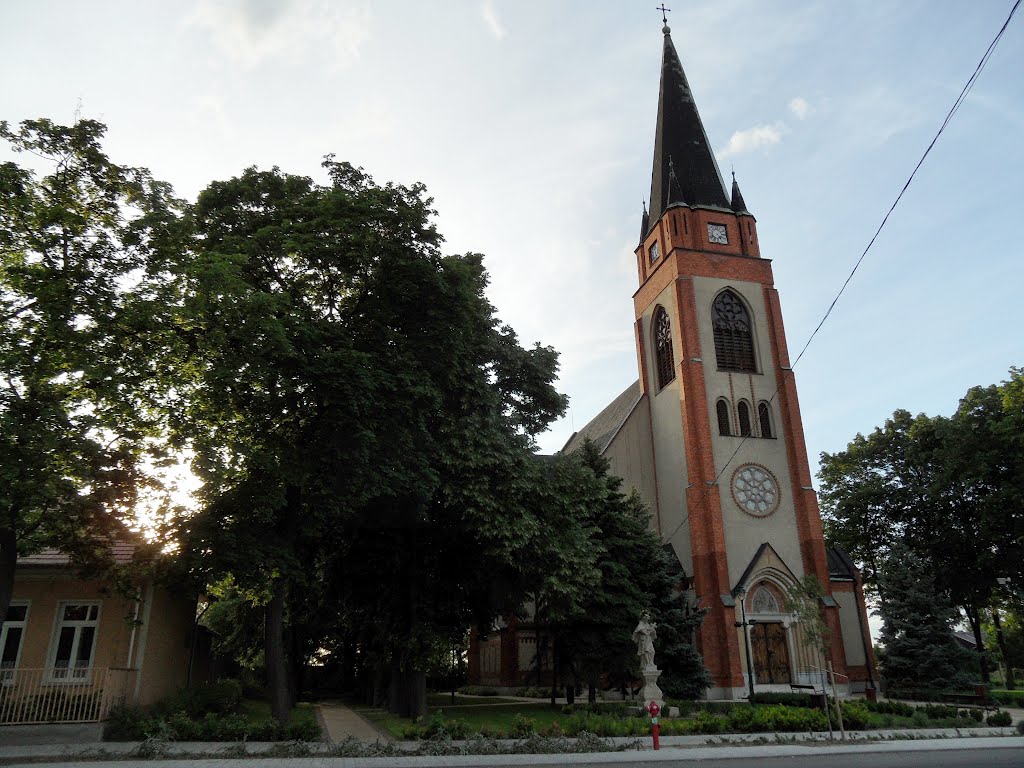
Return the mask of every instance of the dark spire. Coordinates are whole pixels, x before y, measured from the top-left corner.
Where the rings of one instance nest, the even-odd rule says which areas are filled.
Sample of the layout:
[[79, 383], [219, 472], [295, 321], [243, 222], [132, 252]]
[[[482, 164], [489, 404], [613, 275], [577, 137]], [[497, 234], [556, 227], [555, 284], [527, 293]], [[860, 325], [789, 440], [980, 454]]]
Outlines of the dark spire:
[[679, 181], [675, 171], [673, 159], [670, 154], [668, 161], [668, 189], [666, 201], [666, 208], [679, 204], [685, 204], [685, 199], [683, 195]]
[[731, 206], [732, 210], [737, 213], [750, 213], [747, 209], [733, 170], [732, 175], [732, 183]]
[[[731, 208], [722, 177], [705, 132], [667, 24], [663, 29], [664, 45], [652, 175], [651, 207], [649, 217], [650, 224], [657, 222], [670, 204], [683, 201], [692, 206], [713, 206], [729, 210]], [[672, 189], [671, 178], [674, 172], [679, 189], [679, 194]]]
[[649, 229], [649, 214], [646, 205], [646, 200], [643, 204], [642, 221], [640, 235], [640, 242], [642, 243]]

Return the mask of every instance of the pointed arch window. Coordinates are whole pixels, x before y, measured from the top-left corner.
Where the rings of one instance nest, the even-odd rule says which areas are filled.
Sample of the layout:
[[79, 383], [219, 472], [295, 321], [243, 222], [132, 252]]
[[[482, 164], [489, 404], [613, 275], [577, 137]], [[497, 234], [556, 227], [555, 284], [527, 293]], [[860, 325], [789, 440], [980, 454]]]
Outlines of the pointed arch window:
[[719, 399], [716, 404], [717, 419], [720, 436], [731, 436], [731, 429], [729, 407], [728, 401], [724, 399]]
[[718, 368], [722, 370], [755, 373], [756, 369], [754, 356], [752, 327], [749, 314], [742, 300], [731, 290], [726, 290], [718, 295], [713, 304], [712, 313], [714, 340]]
[[775, 437], [772, 427], [771, 410], [769, 405], [766, 401], [762, 401], [758, 407], [758, 413], [761, 438], [771, 438]]
[[758, 588], [753, 597], [751, 604], [753, 613], [780, 613], [780, 608], [779, 603], [772, 590], [763, 585]]
[[659, 390], [675, 379], [674, 356], [672, 341], [671, 325], [667, 311], [660, 305], [656, 310], [654, 316], [655, 353]]
[[740, 435], [746, 437], [751, 435], [751, 414], [749, 404], [745, 401], [741, 400], [738, 404], [738, 416]]

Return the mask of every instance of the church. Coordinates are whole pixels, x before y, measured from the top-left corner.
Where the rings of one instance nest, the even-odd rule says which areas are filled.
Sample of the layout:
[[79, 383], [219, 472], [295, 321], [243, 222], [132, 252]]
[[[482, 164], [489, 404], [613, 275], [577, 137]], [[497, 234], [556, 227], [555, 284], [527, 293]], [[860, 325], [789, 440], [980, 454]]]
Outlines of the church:
[[[726, 187], [666, 23], [656, 126], [649, 211], [644, 209], [636, 258], [638, 286], [633, 294], [638, 378], [564, 445], [569, 453], [590, 439], [629, 489], [635, 487], [651, 510], [653, 525], [688, 576], [686, 598], [707, 612], [695, 642], [712, 677], [709, 699], [740, 699], [753, 691], [790, 690], [790, 685], [821, 685], [821, 669], [831, 661], [841, 694], [874, 689], [875, 667], [859, 572], [844, 551], [826, 548], [808, 461], [796, 389], [771, 262], [761, 254], [755, 222], [735, 179]], [[536, 627], [512, 621], [484, 639], [472, 636], [469, 661], [470, 683], [506, 687], [524, 684], [535, 667]], [[827, 660], [805, 642], [799, 623], [784, 609], [785, 593], [809, 573], [823, 586], [822, 608], [831, 633]]]

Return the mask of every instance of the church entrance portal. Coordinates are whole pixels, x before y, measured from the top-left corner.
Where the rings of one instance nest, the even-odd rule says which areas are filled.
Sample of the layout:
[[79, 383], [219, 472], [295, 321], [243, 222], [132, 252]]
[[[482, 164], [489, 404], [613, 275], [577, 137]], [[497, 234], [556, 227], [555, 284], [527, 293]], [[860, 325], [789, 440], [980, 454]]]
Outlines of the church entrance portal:
[[787, 684], [791, 683], [789, 654], [785, 627], [779, 622], [755, 623], [751, 628], [751, 641], [755, 679], [758, 684]]

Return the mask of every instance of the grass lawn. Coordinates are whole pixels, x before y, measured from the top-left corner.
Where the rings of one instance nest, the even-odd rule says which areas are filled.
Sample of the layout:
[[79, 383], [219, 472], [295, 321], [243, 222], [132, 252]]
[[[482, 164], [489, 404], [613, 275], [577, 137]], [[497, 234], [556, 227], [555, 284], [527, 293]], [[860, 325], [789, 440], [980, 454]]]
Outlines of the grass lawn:
[[[271, 710], [269, 702], [261, 699], [243, 699], [239, 706], [239, 712], [247, 717], [250, 722], [257, 723], [272, 719]], [[290, 720], [292, 724], [308, 722], [315, 724], [319, 727], [319, 723], [314, 703], [300, 702], [292, 709]]]
[[[481, 697], [476, 701], [463, 696], [456, 698], [456, 705], [450, 705], [450, 695], [438, 694], [428, 694], [428, 718], [438, 712], [442, 712], [445, 718], [464, 720], [475, 733], [482, 725], [496, 731], [510, 732], [516, 715], [524, 715], [534, 720], [537, 728], [550, 726], [553, 721], [564, 717], [560, 706], [551, 709], [549, 702], [528, 703], [512, 701], [495, 697]], [[406, 728], [414, 724], [411, 719], [392, 714], [366, 705], [349, 702], [351, 708], [397, 739], [402, 739]]]

